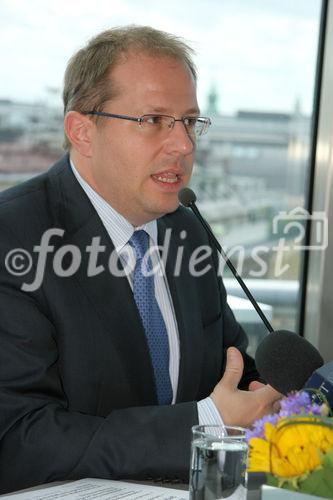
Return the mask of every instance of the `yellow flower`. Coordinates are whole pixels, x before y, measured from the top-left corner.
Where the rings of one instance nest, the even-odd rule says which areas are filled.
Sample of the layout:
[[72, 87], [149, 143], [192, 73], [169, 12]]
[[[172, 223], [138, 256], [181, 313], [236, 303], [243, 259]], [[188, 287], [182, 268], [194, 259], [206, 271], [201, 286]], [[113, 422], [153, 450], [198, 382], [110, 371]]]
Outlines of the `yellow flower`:
[[250, 439], [250, 448], [249, 455], [248, 472], [265, 472], [267, 473], [271, 472], [270, 467], [270, 443], [265, 440], [260, 438], [255, 437]]
[[312, 417], [299, 419], [281, 420], [275, 428], [271, 423], [265, 423], [264, 430], [265, 439], [255, 438], [250, 439], [249, 471], [253, 472], [257, 471], [268, 472], [276, 476], [287, 478], [304, 475], [303, 474], [313, 470], [321, 464], [321, 453], [326, 453], [329, 447], [333, 445], [333, 430], [329, 427]]

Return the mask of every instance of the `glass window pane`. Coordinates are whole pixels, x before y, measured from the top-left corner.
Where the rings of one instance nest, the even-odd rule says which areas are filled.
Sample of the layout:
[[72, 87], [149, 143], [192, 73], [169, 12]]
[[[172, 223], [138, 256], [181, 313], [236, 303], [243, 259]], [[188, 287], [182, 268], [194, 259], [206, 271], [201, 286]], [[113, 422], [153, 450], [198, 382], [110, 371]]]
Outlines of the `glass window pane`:
[[[196, 60], [199, 72], [198, 92], [202, 115], [212, 117], [212, 125], [207, 135], [202, 137], [198, 145], [192, 185], [196, 192], [200, 208], [242, 276], [251, 280], [249, 284], [275, 328], [296, 329], [302, 250], [302, 220], [305, 196], [311, 146], [311, 125], [321, 0], [216, 0], [157, 3], [150, 0], [99, 1], [96, 6], [81, 1], [80, 8], [62, 0], [45, 2], [38, 0], [27, 2], [6, 0], [0, 6], [0, 58], [5, 77], [0, 79], [0, 189], [19, 182], [48, 168], [62, 153], [62, 118], [61, 89], [64, 70], [68, 59], [90, 36], [111, 26], [133, 23], [149, 25], [184, 36], [197, 52]], [[233, 310], [252, 337], [252, 351], [261, 334], [265, 331], [252, 308], [243, 300], [239, 288], [228, 271], [223, 270]]]
[[[198, 196], [200, 207], [241, 276], [247, 279], [247, 284], [275, 329], [295, 330], [297, 326], [304, 230], [307, 213], [305, 209], [309, 163], [313, 102], [321, 2], [315, 0], [311, 2], [237, 2], [238, 12], [234, 3], [221, 9], [221, 32], [218, 44], [213, 45], [211, 35], [210, 42], [221, 55], [207, 70], [212, 75], [206, 113], [212, 117], [213, 124], [209, 133], [199, 144], [197, 159], [197, 167], [191, 183]], [[230, 296], [230, 303], [249, 334], [252, 352], [266, 330], [226, 266], [223, 273]]]

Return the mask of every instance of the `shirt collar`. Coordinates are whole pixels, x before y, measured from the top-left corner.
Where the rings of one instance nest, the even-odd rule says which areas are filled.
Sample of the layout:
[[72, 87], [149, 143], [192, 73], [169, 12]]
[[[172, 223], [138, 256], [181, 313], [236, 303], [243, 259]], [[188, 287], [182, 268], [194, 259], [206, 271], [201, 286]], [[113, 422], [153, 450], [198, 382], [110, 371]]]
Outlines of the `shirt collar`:
[[118, 212], [87, 183], [82, 177], [76, 168], [71, 158], [70, 163], [73, 172], [76, 178], [96, 210], [102, 221], [117, 250], [121, 250], [128, 242], [135, 230], [143, 229], [147, 232], [154, 245], [158, 245], [157, 236], [157, 221], [153, 220], [141, 226], [135, 227], [122, 215]]

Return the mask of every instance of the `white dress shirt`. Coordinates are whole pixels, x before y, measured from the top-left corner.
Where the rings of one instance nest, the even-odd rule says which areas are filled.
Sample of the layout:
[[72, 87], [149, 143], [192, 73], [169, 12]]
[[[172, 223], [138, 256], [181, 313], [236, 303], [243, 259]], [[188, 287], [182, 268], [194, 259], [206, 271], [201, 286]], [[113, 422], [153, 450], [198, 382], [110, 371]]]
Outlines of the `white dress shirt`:
[[[173, 392], [172, 404], [176, 402], [178, 384], [180, 355], [179, 344], [178, 328], [172, 300], [165, 272], [163, 270], [163, 265], [157, 247], [158, 245], [157, 224], [156, 220], [151, 221], [139, 227], [135, 227], [131, 224], [97, 193], [81, 176], [71, 160], [71, 167], [76, 178], [88, 197], [97, 212], [111, 239], [120, 258], [127, 269], [134, 270], [135, 264], [135, 255], [129, 241], [133, 234], [134, 230], [143, 229], [148, 233], [152, 263], [157, 272], [154, 273], [154, 280], [156, 299], [160, 308], [167, 330], [169, 345], [169, 371], [171, 384]], [[198, 411], [199, 424], [203, 425], [222, 424], [223, 422], [217, 409], [211, 398], [207, 397], [197, 403]], [[133, 277], [130, 271], [127, 275], [131, 288], [133, 288], [132, 282]]]

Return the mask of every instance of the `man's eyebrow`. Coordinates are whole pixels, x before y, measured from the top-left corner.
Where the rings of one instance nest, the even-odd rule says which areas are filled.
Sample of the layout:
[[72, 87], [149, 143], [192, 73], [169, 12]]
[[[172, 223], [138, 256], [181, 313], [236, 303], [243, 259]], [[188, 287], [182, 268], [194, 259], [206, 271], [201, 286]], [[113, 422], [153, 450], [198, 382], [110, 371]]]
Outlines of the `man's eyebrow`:
[[183, 114], [183, 115], [187, 115], [192, 114], [200, 115], [200, 109], [197, 107], [195, 107], [190, 109], [184, 113]]
[[[155, 113], [164, 114], [170, 116], [170, 112], [167, 108], [163, 107], [155, 106], [150, 106], [146, 109], [148, 110], [147, 113]], [[192, 114], [199, 115], [200, 113], [200, 111], [198, 107], [195, 107], [191, 108], [182, 113], [182, 116], [184, 116]]]

